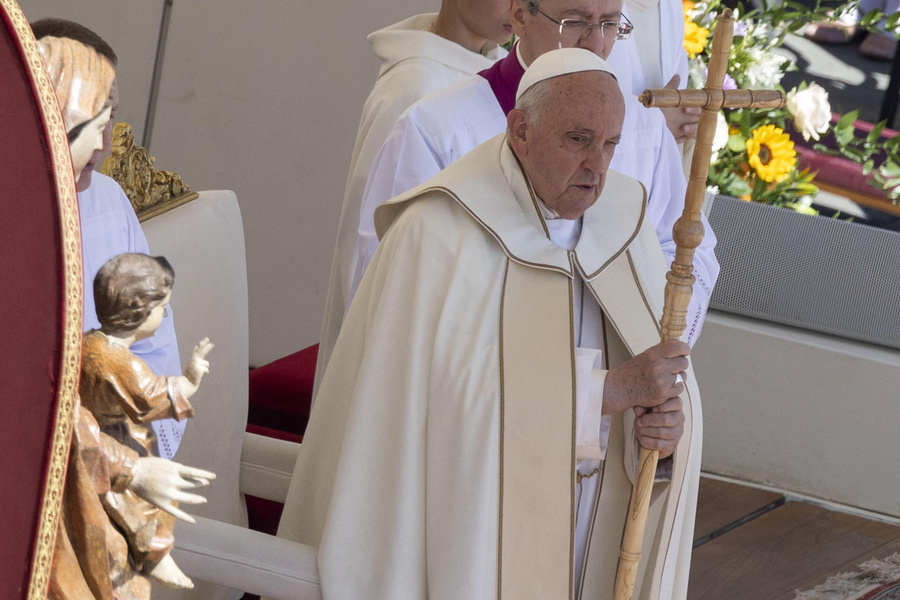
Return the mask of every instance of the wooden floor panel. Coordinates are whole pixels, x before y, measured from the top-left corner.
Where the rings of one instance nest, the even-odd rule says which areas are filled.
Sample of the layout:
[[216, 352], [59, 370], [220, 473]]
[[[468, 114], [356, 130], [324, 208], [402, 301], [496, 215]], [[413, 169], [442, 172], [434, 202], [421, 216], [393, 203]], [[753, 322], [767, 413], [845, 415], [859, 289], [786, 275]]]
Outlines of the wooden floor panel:
[[704, 538], [784, 497], [780, 494], [765, 490], [744, 486], [737, 485], [729, 482], [703, 477], [699, 488], [698, 507], [694, 539]]
[[[900, 550], [900, 527], [837, 512], [802, 502], [789, 502], [694, 549], [688, 599], [696, 600], [793, 600], [796, 590], [814, 587], [833, 574], [854, 569], [860, 563], [872, 557], [882, 558]], [[710, 534], [700, 532], [699, 524], [702, 519], [704, 531], [710, 528], [713, 522], [735, 521], [717, 503], [731, 500], [733, 506], [755, 507], [762, 500], [755, 489], [717, 482], [713, 485], [704, 477], [698, 510], [698, 538]], [[708, 506], [707, 502], [716, 502], [717, 506]]]

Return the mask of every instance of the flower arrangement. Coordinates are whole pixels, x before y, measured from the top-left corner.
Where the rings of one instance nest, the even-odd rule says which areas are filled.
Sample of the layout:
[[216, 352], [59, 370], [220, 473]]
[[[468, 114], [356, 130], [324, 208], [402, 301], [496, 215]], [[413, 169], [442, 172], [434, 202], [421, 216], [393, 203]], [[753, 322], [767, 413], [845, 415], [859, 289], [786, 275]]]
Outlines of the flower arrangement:
[[[900, 198], [900, 137], [884, 143], [878, 139], [885, 124], [881, 122], [868, 136], [856, 137], [853, 126], [859, 111], [846, 114], [832, 126], [832, 114], [827, 92], [816, 83], [803, 83], [788, 92], [785, 108], [768, 110], [723, 109], [720, 113], [708, 180], [711, 191], [754, 201], [789, 207], [798, 211], [816, 214], [810, 203], [819, 190], [813, 183], [815, 174], [799, 169], [792, 136], [802, 135], [805, 140], [819, 141], [823, 136], [834, 135], [834, 149], [817, 143], [814, 148], [820, 152], [842, 155], [862, 165], [865, 175], [872, 174], [872, 184], [888, 193], [892, 199]], [[821, 7], [810, 8], [788, 1], [770, 7], [764, 0], [760, 8], [745, 11], [739, 6], [735, 13], [734, 39], [729, 52], [729, 67], [723, 85], [724, 89], [778, 89], [782, 91], [781, 80], [786, 71], [795, 67], [775, 50], [783, 44], [786, 36], [810, 21], [830, 18]], [[721, 0], [683, 1], [685, 20], [685, 48], [689, 56], [689, 87], [702, 87], [705, 83], [716, 16], [725, 6]]]

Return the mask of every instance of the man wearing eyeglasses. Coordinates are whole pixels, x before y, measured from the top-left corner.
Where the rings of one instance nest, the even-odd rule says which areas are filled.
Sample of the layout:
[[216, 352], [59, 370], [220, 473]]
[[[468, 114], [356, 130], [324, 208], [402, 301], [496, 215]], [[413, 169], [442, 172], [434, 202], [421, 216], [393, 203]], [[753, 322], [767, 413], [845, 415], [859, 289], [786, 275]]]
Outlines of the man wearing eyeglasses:
[[[686, 185], [678, 149], [661, 112], [640, 107], [631, 91], [630, 71], [637, 67], [625, 52], [625, 65], [617, 65], [613, 48], [617, 40], [628, 44], [633, 27], [623, 14], [621, 0], [511, 0], [511, 24], [519, 40], [508, 56], [481, 73], [416, 103], [401, 116], [375, 160], [367, 182], [361, 208], [356, 275], [346, 302], [347, 307], [377, 246], [373, 217], [375, 208], [384, 202], [426, 181], [481, 143], [503, 131], [506, 125], [506, 114], [513, 108], [515, 91], [526, 69], [538, 56], [557, 48], [579, 47], [590, 50], [624, 73], [619, 83], [625, 97], [626, 111], [621, 140], [610, 168], [630, 176], [643, 183], [648, 193], [648, 216], [656, 231], [664, 252], [670, 261], [674, 258], [673, 224], [682, 213]], [[686, 340], [690, 345], [697, 339], [719, 269], [714, 253], [715, 237], [705, 220], [706, 236], [695, 254], [696, 285], [687, 318]], [[327, 360], [335, 339], [322, 339], [319, 350]]]

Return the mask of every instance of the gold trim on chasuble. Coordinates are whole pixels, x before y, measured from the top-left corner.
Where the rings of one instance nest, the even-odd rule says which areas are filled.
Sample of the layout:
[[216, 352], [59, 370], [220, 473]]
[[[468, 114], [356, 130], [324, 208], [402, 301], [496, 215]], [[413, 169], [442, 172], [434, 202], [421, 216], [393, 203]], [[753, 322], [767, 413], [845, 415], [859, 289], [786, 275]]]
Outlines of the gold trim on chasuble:
[[[539, 220], [547, 239], [550, 240], [551, 236], [540, 206], [541, 202], [538, 198], [531, 182], [518, 156], [514, 151], [511, 153], [518, 167], [525, 182], [532, 204], [534, 210]], [[505, 145], [512, 151], [512, 147], [508, 142], [508, 133], [504, 140]], [[570, 265], [572, 263], [570, 255]]]
[[575, 514], [574, 510], [575, 420], [574, 344], [572, 322], [572, 280], [549, 270], [530, 268], [508, 259], [501, 308], [500, 331], [500, 449], [498, 544], [498, 599], [540, 598], [544, 600], [571, 600], [573, 592]]
[[66, 129], [59, 108], [55, 90], [51, 84], [31, 29], [24, 15], [14, 0], [0, 0], [14, 30], [31, 79], [33, 89], [39, 103], [52, 164], [59, 206], [63, 254], [65, 312], [63, 327], [64, 335], [56, 404], [55, 426], [52, 437], [38, 528], [36, 536], [27, 596], [28, 600], [43, 600], [47, 593], [71, 436], [74, 401], [76, 395], [81, 353], [83, 296], [80, 224], [75, 183]]
[[[570, 260], [569, 270], [562, 269], [555, 266], [526, 260], [515, 254], [504, 241], [498, 232], [487, 223], [476, 213], [451, 189], [441, 186], [432, 186], [422, 190], [419, 195], [423, 195], [427, 193], [437, 191], [445, 194], [455, 201], [478, 223], [495, 239], [509, 259], [521, 265], [527, 266], [563, 274], [570, 277], [572, 265]], [[539, 211], [538, 215], [545, 230], [548, 240], [549, 238], [549, 230], [548, 232]]]

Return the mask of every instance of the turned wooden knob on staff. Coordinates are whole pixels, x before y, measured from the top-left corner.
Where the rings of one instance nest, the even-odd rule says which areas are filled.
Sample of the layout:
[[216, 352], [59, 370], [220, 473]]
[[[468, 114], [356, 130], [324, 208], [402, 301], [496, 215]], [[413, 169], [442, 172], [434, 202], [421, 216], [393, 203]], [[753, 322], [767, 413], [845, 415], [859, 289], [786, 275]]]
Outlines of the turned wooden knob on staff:
[[[726, 9], [717, 18], [705, 89], [691, 90], [647, 90], [639, 98], [647, 107], [702, 107], [682, 217], [675, 222], [673, 237], [676, 243], [676, 254], [667, 277], [663, 315], [661, 319], [661, 342], [679, 340], [686, 327], [686, 316], [695, 279], [693, 272], [693, 256], [704, 235], [701, 214], [718, 112], [721, 108], [780, 108], [786, 100], [781, 92], [770, 90], [721, 90], [728, 64], [728, 55], [733, 35], [733, 18], [730, 10]], [[623, 536], [614, 590], [614, 600], [631, 600], [634, 594], [651, 495], [658, 462], [658, 452], [641, 448], [636, 475]]]

